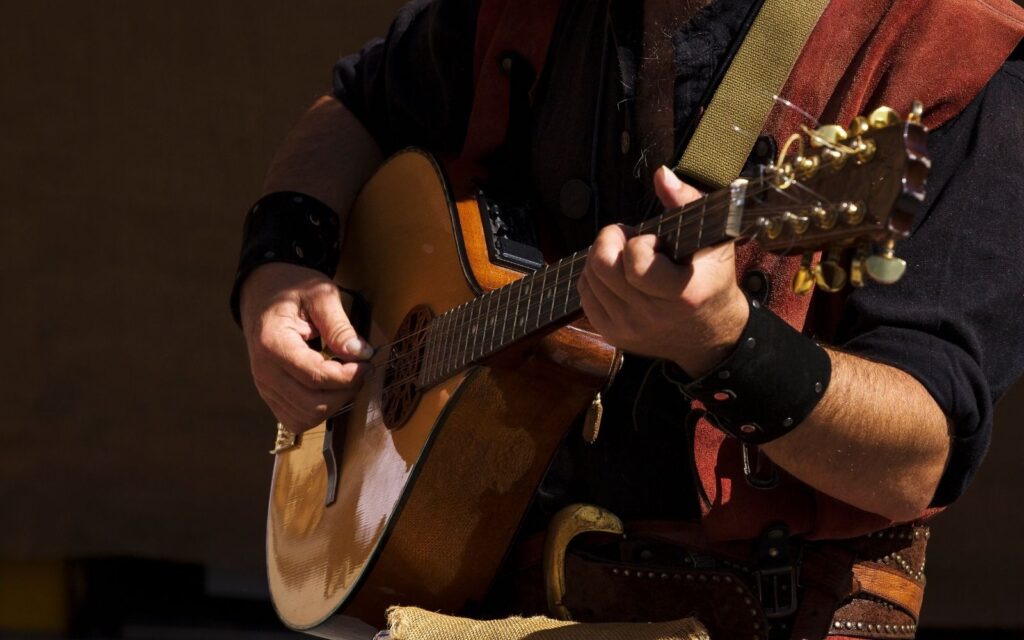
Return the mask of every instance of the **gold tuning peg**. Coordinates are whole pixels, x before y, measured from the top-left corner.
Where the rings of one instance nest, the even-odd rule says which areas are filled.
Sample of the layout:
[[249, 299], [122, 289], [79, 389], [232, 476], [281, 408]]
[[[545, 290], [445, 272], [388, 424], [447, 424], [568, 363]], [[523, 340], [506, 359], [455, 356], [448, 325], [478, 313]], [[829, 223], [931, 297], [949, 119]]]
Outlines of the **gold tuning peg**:
[[815, 286], [816, 278], [817, 265], [812, 265], [814, 255], [813, 252], [804, 252], [800, 268], [794, 276], [792, 287], [793, 292], [798, 295], [805, 295], [811, 292]]
[[849, 139], [849, 134], [843, 127], [833, 124], [831, 125], [825, 125], [813, 131], [810, 137], [810, 145], [815, 148], [826, 147], [834, 148]]
[[859, 288], [864, 287], [866, 283], [865, 278], [865, 262], [868, 256], [870, 245], [863, 244], [858, 247], [852, 260], [849, 275], [849, 279], [852, 286]]
[[834, 293], [841, 290], [845, 287], [847, 280], [847, 271], [839, 264], [840, 256], [840, 250], [832, 247], [814, 271], [815, 281], [819, 289], [830, 293]]
[[882, 284], [893, 284], [901, 279], [906, 270], [906, 261], [896, 257], [894, 251], [896, 241], [890, 237], [881, 253], [868, 257], [865, 261], [865, 271], [874, 280]]
[[894, 110], [886, 106], [882, 106], [873, 111], [868, 117], [869, 122], [871, 127], [875, 129], [882, 129], [901, 122], [900, 115]]
[[856, 116], [849, 127], [849, 133], [851, 137], [860, 137], [870, 132], [871, 127], [867, 117], [863, 116]]

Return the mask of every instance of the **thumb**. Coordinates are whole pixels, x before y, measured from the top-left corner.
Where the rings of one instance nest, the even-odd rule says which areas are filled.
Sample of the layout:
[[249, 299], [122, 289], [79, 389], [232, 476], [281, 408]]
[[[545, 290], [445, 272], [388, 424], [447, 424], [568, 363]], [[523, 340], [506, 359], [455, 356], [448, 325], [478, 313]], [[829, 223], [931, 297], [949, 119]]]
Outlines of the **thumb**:
[[373, 347], [359, 336], [351, 324], [342, 306], [340, 296], [336, 287], [332, 285], [328, 287], [318, 287], [307, 299], [307, 312], [311, 321], [318, 331], [325, 346], [335, 355], [343, 359], [360, 360], [368, 360], [373, 353]]
[[653, 179], [655, 191], [665, 209], [672, 209], [689, 203], [700, 198], [702, 195], [700, 191], [682, 181], [667, 166], [662, 166], [656, 171]]

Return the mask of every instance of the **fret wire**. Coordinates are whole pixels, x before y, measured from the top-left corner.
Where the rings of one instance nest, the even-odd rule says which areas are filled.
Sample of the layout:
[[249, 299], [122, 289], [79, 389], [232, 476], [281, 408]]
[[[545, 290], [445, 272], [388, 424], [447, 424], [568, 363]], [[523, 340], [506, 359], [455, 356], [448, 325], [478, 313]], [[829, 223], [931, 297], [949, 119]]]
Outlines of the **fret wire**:
[[464, 321], [463, 312], [465, 305], [464, 303], [456, 308], [456, 312], [453, 316], [452, 352], [451, 357], [451, 366], [454, 370], [460, 368], [459, 360], [461, 356], [460, 343], [463, 338], [462, 328]]
[[572, 261], [569, 264], [569, 276], [566, 283], [566, 288], [565, 299], [563, 305], [563, 315], [568, 313], [568, 306], [569, 296], [574, 287], [573, 285], [574, 281], [574, 274], [577, 254], [574, 254]]
[[516, 294], [516, 304], [514, 314], [511, 336], [513, 340], [517, 338], [520, 325], [519, 316], [519, 310], [522, 303], [523, 283], [523, 278], [521, 278], [514, 283], [517, 289]]
[[439, 356], [441, 370], [438, 376], [447, 376], [450, 365], [448, 361], [448, 355], [450, 332], [450, 327], [452, 311], [450, 310], [444, 314], [442, 334], [443, 335], [442, 344]]
[[490, 313], [489, 322], [491, 326], [491, 335], [489, 352], [493, 353], [495, 350], [494, 343], [497, 332], [497, 328], [498, 314], [501, 308], [500, 303], [500, 289], [493, 290], [491, 294], [494, 301], [494, 307]]
[[433, 374], [432, 369], [434, 365], [433, 354], [433, 331], [434, 325], [433, 318], [426, 328], [427, 333], [424, 342], [424, 351], [423, 364], [421, 368], [421, 378], [424, 382], [428, 381]]
[[472, 319], [473, 305], [467, 301], [465, 308], [465, 318], [463, 323], [464, 345], [461, 356], [461, 363], [460, 367], [464, 366], [470, 362], [470, 354], [471, 352], [470, 341], [472, 337]]
[[506, 291], [506, 301], [502, 316], [501, 340], [499, 344], [499, 348], [507, 341], [506, 333], [506, 329], [508, 318], [508, 312], [511, 305], [511, 300], [512, 286], [505, 287]]
[[525, 335], [528, 331], [530, 305], [533, 294], [533, 285], [536, 279], [536, 272], [527, 276], [529, 283], [529, 291], [527, 294], [526, 309], [524, 313], [523, 330], [523, 335]]
[[483, 325], [481, 331], [480, 352], [479, 356], [481, 359], [487, 350], [485, 346], [487, 325], [490, 319], [490, 310], [491, 292], [488, 292], [483, 295], [481, 304], [484, 305], [482, 314], [483, 320]]
[[535, 328], [539, 328], [540, 326], [544, 294], [546, 289], [546, 284], [547, 274], [550, 267], [549, 265], [545, 265], [542, 276], [542, 281], [540, 293], [540, 298], [538, 302], [538, 307], [537, 320]]
[[705, 199], [703, 204], [701, 216], [699, 224], [698, 233], [696, 243], [695, 251], [700, 249], [702, 241], [707, 205], [707, 199]]
[[554, 314], [555, 296], [556, 296], [559, 280], [559, 276], [562, 265], [562, 261], [559, 261], [556, 266], [555, 279], [553, 289], [550, 294], [551, 304], [549, 315], [549, 321], [553, 320]]
[[472, 307], [476, 314], [471, 323], [470, 332], [472, 335], [473, 344], [469, 351], [469, 361], [473, 361], [475, 359], [475, 355], [479, 333], [479, 324], [481, 309], [480, 298], [475, 298], [472, 303]]
[[[685, 216], [680, 212], [677, 217], [676, 224], [676, 235], [673, 253], [673, 261], [679, 261], [679, 244], [682, 233], [683, 223]], [[706, 202], [706, 196], [702, 199]]]

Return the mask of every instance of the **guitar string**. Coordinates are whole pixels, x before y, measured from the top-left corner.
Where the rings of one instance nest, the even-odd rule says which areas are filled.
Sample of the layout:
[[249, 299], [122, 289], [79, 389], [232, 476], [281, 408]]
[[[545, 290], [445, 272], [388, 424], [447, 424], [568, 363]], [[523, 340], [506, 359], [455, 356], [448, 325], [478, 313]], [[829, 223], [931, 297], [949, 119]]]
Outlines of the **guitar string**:
[[[398, 380], [393, 381], [389, 384], [381, 388], [379, 392], [384, 393], [392, 389], [415, 381], [419, 376], [418, 371], [417, 373]], [[578, 293], [574, 292], [566, 299], [574, 304], [580, 303]], [[476, 362], [477, 358], [473, 359], [461, 364], [457, 365], [455, 369], [460, 369]], [[351, 409], [353, 402], [342, 409], [332, 417], [339, 415]], [[369, 375], [376, 375], [385, 370], [378, 367], [372, 371]], [[449, 377], [458, 371], [449, 372], [446, 377]], [[507, 337], [514, 337], [513, 334]]]
[[[475, 316], [459, 317], [456, 325], [445, 330], [445, 334], [464, 335], [466, 329], [474, 325], [485, 329], [481, 333], [486, 334], [486, 329], [496, 322], [503, 313], [507, 317], [509, 311], [515, 306], [526, 305], [527, 309], [532, 309], [535, 302], [538, 307], [546, 303], [545, 296], [556, 293], [564, 285], [577, 278], [580, 274], [575, 271], [579, 261], [587, 258], [587, 254], [580, 253], [552, 264], [556, 271], [561, 271], [567, 267], [567, 274], [543, 286], [542, 290], [525, 295], [512, 295], [511, 288], [517, 286], [522, 289], [529, 285], [528, 279], [541, 272], [535, 272], [500, 288], [492, 290], [439, 316], [435, 317], [431, 324], [450, 313], [471, 305], [481, 306], [481, 301], [490, 296], [500, 297], [502, 292], [508, 291], [508, 300]], [[378, 352], [401, 344], [429, 330], [434, 327], [428, 326], [400, 339], [377, 348]], [[418, 356], [418, 348], [402, 351], [380, 366], [394, 363], [406, 357]], [[759, 209], [759, 213], [779, 211], [799, 211], [804, 207], [811, 207], [815, 205], [803, 205], [799, 207], [778, 207]], [[502, 333], [502, 340], [516, 337], [516, 333], [523, 330], [514, 324], [511, 332], [506, 331]], [[484, 356], [495, 349], [485, 348], [480, 354]], [[673, 229], [661, 235], [669, 237], [677, 231]], [[529, 321], [529, 311], [525, 311], [523, 322]], [[718, 227], [725, 227], [726, 221], [715, 223]], [[497, 332], [492, 330], [491, 337], [498, 336]], [[471, 351], [479, 347], [475, 341]], [[693, 240], [694, 236], [688, 236], [685, 241]], [[534, 331], [542, 325], [534, 324]]]
[[[502, 291], [508, 291], [508, 301], [477, 316], [458, 317], [456, 325], [445, 330], [446, 335], [462, 336], [468, 327], [480, 321], [484, 313], [495, 322], [504, 313], [506, 321], [509, 310], [524, 303], [530, 308], [534, 302], [543, 304], [546, 295], [556, 293], [561, 286], [578, 277], [574, 270], [579, 261], [588, 257], [586, 252], [578, 252], [544, 268], [549, 273], [553, 266], [560, 277], [551, 283], [545, 283], [539, 292], [512, 298], [511, 287], [518, 285], [521, 290], [526, 284], [526, 279], [540, 274], [539, 270], [519, 280], [484, 294], [435, 317], [427, 326], [400, 339], [376, 348], [378, 353], [402, 344], [433, 328], [433, 323], [451, 313], [475, 304], [479, 305], [485, 297], [495, 295], [499, 297]], [[692, 225], [705, 220], [708, 214], [716, 214], [728, 209], [732, 202], [728, 201], [706, 208], [707, 202], [716, 196], [726, 195], [728, 191], [724, 189], [692, 203], [672, 210], [658, 219], [649, 221], [649, 226], [663, 228], [658, 238], [670, 238], [674, 235], [680, 236], [677, 245], [684, 242], [683, 235]], [[766, 186], [747, 194], [748, 199], [769, 191], [781, 192], [799, 203], [797, 198], [790, 196], [770, 179], [761, 178], [760, 182]], [[816, 207], [816, 203], [793, 206], [765, 207], [757, 210], [758, 218], [767, 213], [784, 212]], [[375, 368], [392, 364], [404, 358], [421, 355], [420, 348], [403, 350], [385, 362], [372, 366]], [[664, 229], [666, 224], [670, 224], [687, 213], [695, 211], [702, 206], [704, 210], [699, 217], [695, 216], [675, 227]], [[797, 186], [822, 200], [828, 201], [798, 180], [793, 180], [792, 184]], [[445, 360], [458, 362], [462, 349], [456, 349], [455, 353], [445, 356]], [[511, 332], [502, 331], [502, 341], [516, 336], [515, 322]], [[722, 219], [711, 224], [721, 227], [727, 226], [728, 219]], [[559, 272], [568, 265], [568, 275], [562, 278]], [[687, 244], [696, 238], [691, 234], [684, 237]], [[497, 349], [484, 349], [481, 357]], [[536, 324], [534, 330], [540, 329], [541, 324]], [[477, 348], [474, 341], [471, 352]], [[694, 251], [704, 248], [698, 245]], [[492, 332], [492, 340], [496, 334]]]
[[[561, 293], [557, 290], [580, 276], [575, 270], [580, 260], [588, 257], [583, 252], [566, 260], [553, 264], [558, 272], [568, 265], [568, 273], [549, 284], [545, 284], [539, 293], [522, 296], [521, 292], [513, 298], [511, 287], [518, 285], [521, 290], [528, 284], [524, 278], [497, 289], [457, 307], [453, 311], [475, 303], [479, 305], [481, 300], [487, 296], [498, 295], [500, 300], [500, 291], [508, 291], [508, 301], [493, 309], [488, 309], [475, 316], [471, 314], [456, 319], [457, 324], [444, 330], [446, 335], [452, 335], [460, 339], [465, 337], [466, 347], [456, 346], [451, 354], [444, 354], [444, 368], [449, 368], [471, 362], [503, 348], [506, 340], [517, 339], [539, 329], [542, 325], [539, 318], [533, 329], [523, 329], [528, 326], [529, 315], [525, 315], [521, 323], [514, 320], [511, 330], [501, 330], [500, 345], [487, 347], [480, 345], [475, 337], [471, 345], [469, 334], [477, 334], [467, 330], [474, 326], [484, 328], [479, 333], [484, 335], [486, 340], [486, 328], [492, 326], [491, 339], [492, 346], [498, 334], [494, 326], [503, 313], [508, 320], [508, 311], [525, 303], [529, 310], [535, 301], [539, 307], [545, 303], [545, 295]], [[400, 351], [382, 363], [372, 365], [372, 369], [396, 363], [409, 358], [423, 359], [429, 355], [423, 352], [431, 347], [425, 344], [423, 348], [418, 347]], [[386, 352], [386, 348], [397, 346], [432, 328], [428, 327], [407, 335], [389, 345], [383, 345], [377, 349], [377, 353]], [[761, 208], [758, 213], [765, 213], [776, 209], [780, 211], [799, 211], [800, 208], [791, 207]], [[560, 316], [564, 316], [568, 308], [568, 297], [571, 293], [567, 291], [567, 299]], [[728, 221], [722, 220], [717, 226], [724, 227]], [[551, 312], [554, 313], [556, 301], [552, 300]], [[666, 234], [671, 236], [676, 230], [671, 230]], [[468, 348], [469, 359], [464, 359]], [[480, 347], [480, 356], [474, 355]], [[445, 316], [448, 312], [438, 317], [435, 321]], [[802, 205], [801, 207], [812, 207], [815, 205]], [[694, 236], [689, 236], [686, 241], [692, 240]], [[755, 223], [751, 228], [757, 228]]]
[[[574, 307], [580, 303], [578, 292], [574, 289], [567, 292], [565, 307], [573, 306]], [[407, 378], [394, 381], [388, 386], [383, 388], [382, 391], [386, 391], [395, 386], [407, 383], [419, 377], [419, 371], [417, 373]], [[502, 340], [509, 339], [516, 339], [540, 328], [540, 326], [547, 326], [551, 322], [546, 322], [541, 325], [521, 336], [516, 336], [517, 329], [503, 334]], [[474, 356], [470, 359], [463, 362], [456, 361], [448, 363], [460, 368], [474, 362], [488, 354], [483, 352], [480, 356]], [[378, 375], [382, 371], [387, 371], [381, 366], [389, 363], [391, 361], [386, 361], [375, 366], [369, 375]], [[404, 355], [408, 356], [413, 355], [422, 356], [419, 350]], [[563, 279], [564, 283], [571, 278]]]

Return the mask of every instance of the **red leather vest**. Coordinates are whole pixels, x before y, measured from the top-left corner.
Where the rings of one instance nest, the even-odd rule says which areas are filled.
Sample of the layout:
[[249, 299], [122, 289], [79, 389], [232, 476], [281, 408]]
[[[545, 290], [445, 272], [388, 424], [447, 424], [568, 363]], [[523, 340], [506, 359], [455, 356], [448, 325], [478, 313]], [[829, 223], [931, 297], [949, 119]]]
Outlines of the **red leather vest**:
[[[817, 25], [781, 93], [823, 122], [849, 123], [855, 116], [884, 105], [908, 114], [914, 99], [924, 103], [924, 124], [936, 128], [962, 111], [981, 90], [1024, 36], [1024, 10], [1009, 0], [833, 0]], [[778, 487], [768, 492], [752, 488], [744, 479], [741, 446], [703, 420], [696, 428], [695, 455], [700, 478], [712, 506], [704, 509], [703, 530], [709, 541], [754, 539], [770, 523], [786, 522], [791, 532], [812, 539], [850, 538], [887, 527], [890, 521], [836, 500], [787, 475]], [[508, 127], [510, 87], [500, 61], [512, 51], [530, 63], [540, 76], [561, 3], [554, 0], [483, 0], [476, 35], [476, 87], [463, 159], [479, 162], [501, 146]], [[760, 251], [755, 243], [746, 243], [737, 254], [737, 274], [756, 268], [768, 273], [771, 283], [789, 283], [799, 265], [799, 258], [785, 259]], [[768, 306], [797, 330], [827, 333], [828, 318], [818, 318], [816, 326], [806, 326], [811, 296], [797, 297], [785, 286], [775, 286]], [[802, 123], [801, 115], [780, 106], [771, 114], [765, 132], [782, 141]]]

